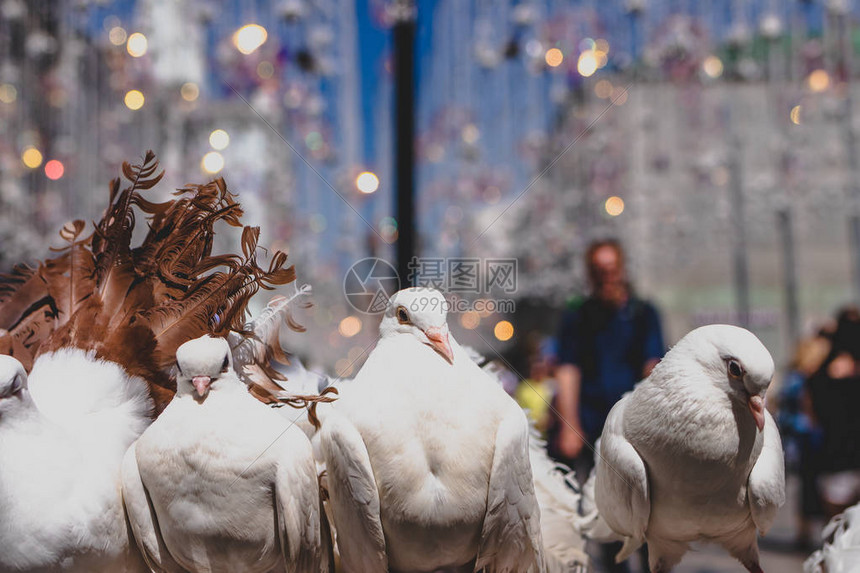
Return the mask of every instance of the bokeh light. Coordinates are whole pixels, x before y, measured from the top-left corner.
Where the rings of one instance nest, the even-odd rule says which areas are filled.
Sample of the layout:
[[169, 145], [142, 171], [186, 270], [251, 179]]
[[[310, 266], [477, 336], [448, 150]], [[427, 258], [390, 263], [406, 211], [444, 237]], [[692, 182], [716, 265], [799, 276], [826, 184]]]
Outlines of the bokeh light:
[[366, 171], [359, 174], [356, 179], [356, 187], [361, 193], [370, 194], [376, 191], [379, 186], [379, 179], [373, 172]]
[[362, 321], [356, 316], [351, 315], [344, 318], [339, 322], [338, 330], [341, 335], [346, 338], [350, 338], [358, 334], [362, 327]]
[[461, 136], [464, 142], [471, 145], [476, 143], [480, 138], [480, 131], [475, 124], [469, 123], [463, 127], [461, 132]]
[[557, 67], [563, 63], [564, 56], [561, 50], [557, 48], [552, 48], [546, 51], [545, 60], [548, 66], [553, 67]]
[[712, 55], [705, 58], [702, 64], [702, 70], [707, 76], [713, 79], [719, 78], [723, 73], [724, 67], [722, 61], [717, 57]]
[[213, 174], [220, 172], [224, 168], [225, 162], [223, 156], [216, 151], [210, 151], [204, 155], [201, 161], [201, 167], [206, 173]]
[[272, 63], [268, 61], [261, 61], [257, 66], [256, 71], [259, 76], [264, 79], [268, 79], [272, 77], [274, 73], [274, 67]]
[[465, 311], [460, 317], [460, 322], [462, 327], [468, 330], [472, 330], [476, 328], [480, 323], [480, 316], [477, 312], [473, 311]]
[[584, 77], [589, 77], [595, 73], [598, 68], [598, 62], [597, 58], [592, 50], [586, 50], [580, 54], [577, 65], [577, 69], [580, 75]]
[[814, 92], [823, 92], [829, 87], [830, 83], [829, 75], [826, 70], [818, 69], [810, 73], [807, 80], [809, 88]]
[[257, 24], [247, 24], [236, 31], [233, 36], [233, 42], [237, 49], [243, 54], [247, 55], [252, 53], [265, 43], [267, 39], [267, 32], [265, 28]]
[[609, 215], [614, 217], [619, 215], [623, 213], [625, 207], [623, 199], [617, 196], [613, 196], [608, 198], [605, 202], [604, 206], [606, 211]]
[[620, 87], [614, 87], [611, 93], [610, 99], [614, 105], [620, 106], [625, 104], [628, 98], [628, 89]]
[[42, 154], [39, 150], [32, 146], [28, 146], [22, 153], [22, 161], [29, 169], [34, 169], [40, 166], [43, 160]]
[[801, 121], [801, 117], [802, 105], [796, 105], [791, 109], [790, 114], [790, 121], [796, 125], [800, 125]]
[[351, 376], [353, 372], [354, 368], [353, 362], [346, 358], [338, 360], [335, 364], [336, 375], [341, 378]]
[[138, 110], [143, 107], [145, 102], [145, 98], [142, 92], [138, 90], [129, 90], [126, 94], [124, 98], [124, 102], [127, 108], [134, 110]]
[[506, 320], [502, 320], [497, 322], [494, 328], [494, 334], [497, 339], [502, 342], [510, 340], [514, 334], [514, 328], [511, 322]]
[[62, 162], [58, 160], [49, 160], [45, 165], [44, 170], [47, 177], [52, 180], [58, 180], [63, 176], [64, 172], [64, 166]]
[[608, 98], [612, 95], [613, 89], [613, 85], [609, 80], [605, 79], [600, 79], [595, 85], [594, 89], [595, 95], [599, 98], [604, 99]]
[[112, 45], [118, 46], [122, 46], [127, 40], [127, 33], [125, 29], [120, 26], [115, 26], [110, 29], [108, 37]]
[[191, 102], [196, 100], [199, 96], [199, 88], [196, 83], [192, 82], [186, 82], [181, 86], [180, 91], [181, 97], [186, 101]]
[[216, 129], [211, 132], [209, 138], [209, 142], [211, 147], [216, 150], [223, 150], [229, 145], [230, 141], [230, 136], [225, 130], [221, 129]]
[[17, 90], [14, 85], [8, 83], [0, 84], [0, 102], [10, 104], [16, 101], [17, 97]]
[[130, 55], [134, 57], [141, 57], [146, 54], [148, 47], [148, 41], [144, 34], [137, 32], [135, 32], [128, 37], [127, 44], [127, 50]]

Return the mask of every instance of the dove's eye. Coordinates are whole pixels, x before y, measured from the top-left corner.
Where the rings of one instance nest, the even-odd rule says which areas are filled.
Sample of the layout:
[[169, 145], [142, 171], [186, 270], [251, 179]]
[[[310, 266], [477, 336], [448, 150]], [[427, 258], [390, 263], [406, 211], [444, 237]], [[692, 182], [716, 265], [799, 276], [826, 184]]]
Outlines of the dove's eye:
[[737, 360], [731, 359], [728, 362], [728, 374], [734, 378], [742, 378], [745, 372], [744, 369]]
[[396, 313], [399, 323], [404, 324], [409, 324], [409, 319], [408, 314], [406, 310], [403, 306], [399, 306]]
[[221, 373], [226, 373], [229, 367], [229, 361], [227, 356], [226, 355], [222, 364]]

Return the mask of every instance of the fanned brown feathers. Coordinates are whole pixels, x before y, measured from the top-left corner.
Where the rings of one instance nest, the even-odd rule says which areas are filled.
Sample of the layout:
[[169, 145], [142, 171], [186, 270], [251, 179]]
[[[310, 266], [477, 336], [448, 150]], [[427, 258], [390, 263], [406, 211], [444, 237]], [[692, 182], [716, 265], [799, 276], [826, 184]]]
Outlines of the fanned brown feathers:
[[[174, 199], [162, 203], [150, 202], [140, 194], [156, 185], [162, 178], [155, 155], [149, 150], [139, 165], [123, 164], [122, 172], [129, 185], [120, 191], [120, 179], [112, 180], [109, 189], [109, 206], [91, 234], [82, 238], [86, 226], [81, 220], [67, 224], [59, 234], [69, 244], [58, 255], [32, 268], [19, 265], [9, 274], [0, 276], [0, 352], [16, 355], [28, 369], [37, 355], [69, 345], [95, 351], [98, 357], [121, 363], [130, 373], [141, 376], [150, 383], [158, 412], [170, 401], [175, 385], [168, 375], [178, 345], [202, 335], [226, 336], [232, 332], [248, 337], [245, 327], [248, 301], [260, 289], [269, 289], [295, 281], [294, 267], [286, 267], [287, 255], [276, 251], [268, 267], [261, 267], [257, 261], [259, 228], [243, 228], [240, 254], [211, 255], [214, 235], [219, 223], [241, 228], [241, 208], [221, 178], [204, 185], [189, 185], [177, 191]], [[148, 224], [148, 233], [136, 248], [131, 245], [137, 211], [143, 212]]]

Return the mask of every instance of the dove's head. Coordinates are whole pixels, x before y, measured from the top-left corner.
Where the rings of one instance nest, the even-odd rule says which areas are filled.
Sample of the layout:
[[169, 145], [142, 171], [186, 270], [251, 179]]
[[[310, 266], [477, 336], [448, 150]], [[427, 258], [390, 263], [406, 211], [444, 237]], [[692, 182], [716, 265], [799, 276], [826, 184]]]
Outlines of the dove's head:
[[220, 380], [229, 384], [238, 380], [233, 370], [231, 349], [225, 339], [212, 337], [208, 335], [186, 342], [177, 349], [177, 395], [191, 394], [197, 400], [201, 402], [205, 399], [211, 390], [215, 390]]
[[29, 397], [27, 393], [27, 374], [22, 364], [16, 359], [7, 355], [0, 355], [0, 419], [7, 416], [11, 416], [24, 409], [29, 401]]
[[[725, 391], [733, 399], [747, 405], [759, 430], [763, 429], [765, 421], [764, 408], [765, 395], [774, 374], [774, 362], [768, 350], [756, 336], [743, 328], [727, 325], [707, 325], [694, 330], [685, 336], [670, 353], [692, 354], [695, 360], [705, 371], [709, 380], [716, 386]], [[671, 360], [668, 353], [666, 358]]]
[[450, 363], [453, 364], [453, 353], [449, 338], [449, 331], [447, 320], [448, 302], [439, 291], [429, 288], [408, 288], [399, 291], [390, 298], [380, 327], [381, 337], [385, 337], [400, 334], [409, 334], [416, 337], [420, 342], [431, 347]]

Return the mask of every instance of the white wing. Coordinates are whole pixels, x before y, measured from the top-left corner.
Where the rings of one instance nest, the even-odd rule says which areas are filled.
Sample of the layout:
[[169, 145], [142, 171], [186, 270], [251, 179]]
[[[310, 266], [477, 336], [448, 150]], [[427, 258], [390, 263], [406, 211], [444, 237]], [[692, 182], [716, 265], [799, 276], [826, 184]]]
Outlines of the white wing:
[[611, 410], [604, 427], [598, 452], [596, 468], [595, 498], [598, 510], [611, 528], [617, 533], [625, 537], [625, 544], [616, 559], [621, 562], [643, 543], [650, 513], [650, 504], [647, 471], [644, 463], [637, 452], [624, 436], [623, 429], [624, 410], [630, 399], [629, 395], [618, 402]]
[[324, 558], [321, 537], [320, 502], [318, 482], [310, 444], [304, 434], [297, 428], [278, 438], [277, 465], [275, 495], [280, 539], [286, 570], [298, 573], [319, 573]]
[[770, 529], [778, 510], [785, 502], [785, 482], [783, 452], [777, 427], [769, 412], [765, 412], [765, 425], [763, 433], [763, 445], [762, 450], [748, 478], [748, 495], [752, 518], [759, 532], [763, 535]]
[[388, 573], [388, 568], [384, 535], [381, 522], [379, 496], [366, 447], [357, 429], [337, 411], [332, 408], [320, 433], [320, 444], [327, 467], [330, 499], [341, 562], [346, 571], [360, 573]]
[[497, 431], [488, 493], [487, 508], [475, 567], [475, 571], [483, 570], [487, 573], [510, 571], [523, 572], [544, 570], [540, 524], [540, 512], [535, 493], [528, 448], [529, 426], [524, 412], [515, 406], [502, 420]]
[[184, 573], [184, 569], [175, 562], [166, 547], [158, 529], [157, 519], [139, 474], [135, 444], [132, 445], [125, 454], [122, 465], [122, 488], [123, 500], [133, 536], [148, 567], [156, 573]]
[[[605, 518], [600, 514], [596, 506], [595, 495], [596, 467], [594, 467], [585, 483], [582, 487], [582, 497], [581, 512], [584, 520], [586, 518], [586, 526], [583, 531], [587, 538], [601, 543], [607, 543], [620, 541], [624, 538], [613, 531], [606, 522]], [[594, 446], [596, 451], [600, 452], [600, 439], [598, 439]]]

